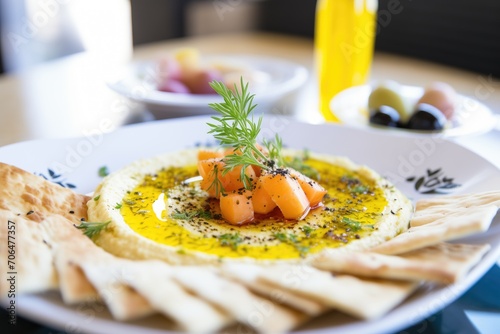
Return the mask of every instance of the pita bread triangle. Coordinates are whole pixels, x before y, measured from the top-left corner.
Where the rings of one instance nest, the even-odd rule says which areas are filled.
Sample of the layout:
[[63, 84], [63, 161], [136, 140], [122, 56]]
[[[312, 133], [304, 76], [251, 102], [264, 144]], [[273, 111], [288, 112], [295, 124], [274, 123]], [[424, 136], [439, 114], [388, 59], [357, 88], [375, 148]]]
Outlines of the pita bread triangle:
[[[390, 255], [400, 254], [440, 243], [445, 241], [456, 240], [471, 235], [484, 232], [488, 229], [497, 213], [500, 194], [500, 192], [489, 192], [491, 193], [456, 196], [444, 199], [439, 198], [419, 201], [416, 205], [418, 209], [410, 222], [410, 227], [406, 232], [402, 233], [390, 240], [371, 249], [372, 252]], [[467, 204], [468, 198], [472, 204]]]
[[417, 281], [422, 280], [433, 281], [446, 284], [455, 282], [462, 278], [482, 257], [489, 249], [489, 245], [474, 245], [442, 243], [398, 255], [386, 255], [370, 252], [324, 252], [315, 257], [310, 263], [318, 269], [364, 277]]
[[33, 174], [11, 165], [0, 162], [0, 191], [0, 209], [5, 210], [24, 217], [35, 222], [41, 222], [47, 215], [58, 214], [64, 216], [69, 221], [75, 224], [79, 224], [82, 219], [87, 220], [87, 208], [86, 204], [90, 197], [76, 193], [72, 190], [46, 180], [39, 176]]

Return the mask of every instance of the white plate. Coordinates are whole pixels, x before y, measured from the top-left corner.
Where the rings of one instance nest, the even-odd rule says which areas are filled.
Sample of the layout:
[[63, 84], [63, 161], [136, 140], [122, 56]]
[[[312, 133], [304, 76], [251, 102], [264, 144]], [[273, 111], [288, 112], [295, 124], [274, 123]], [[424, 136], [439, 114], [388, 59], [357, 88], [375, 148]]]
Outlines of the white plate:
[[[182, 116], [213, 114], [213, 110], [208, 107], [208, 103], [222, 102], [222, 98], [216, 95], [204, 95], [169, 93], [156, 90], [157, 63], [153, 61], [131, 62], [122, 72], [108, 81], [108, 86], [118, 93], [137, 102], [143, 103], [158, 119]], [[247, 68], [254, 71], [258, 71], [261, 75], [268, 78], [261, 83], [257, 84], [251, 89], [253, 94], [256, 94], [255, 101], [258, 105], [256, 110], [264, 112], [270, 111], [275, 103], [304, 84], [308, 75], [307, 68], [282, 59], [248, 55], [213, 55], [204, 57], [204, 62], [211, 63], [226, 64], [239, 67]]]
[[[441, 131], [424, 131], [404, 129], [371, 125], [368, 120], [369, 115], [368, 106], [368, 99], [373, 87], [369, 85], [350, 87], [336, 95], [331, 101], [330, 108], [339, 118], [343, 124], [354, 127], [380, 129], [385, 131], [398, 132], [405, 132], [415, 134], [435, 135], [437, 133], [447, 137], [453, 137], [485, 133], [492, 129], [497, 122], [490, 109], [480, 102], [472, 98], [461, 95], [458, 95], [458, 106], [455, 117], [449, 122], [448, 127]], [[401, 94], [406, 97], [411, 101], [417, 102], [424, 92], [424, 88], [415, 86], [402, 86]]]
[[[312, 151], [350, 157], [356, 163], [368, 165], [384, 176], [388, 177], [408, 196], [414, 200], [446, 193], [480, 192], [500, 188], [500, 170], [474, 153], [452, 142], [437, 138], [388, 135], [382, 132], [371, 132], [330, 124], [317, 125], [301, 123], [289, 118], [267, 115], [264, 121], [262, 133], [268, 137], [276, 132], [282, 137], [286, 146], [299, 149], [307, 148]], [[86, 193], [93, 191], [101, 179], [98, 175], [99, 168], [106, 165], [110, 171], [115, 171], [135, 160], [199, 145], [206, 145], [214, 142], [211, 136], [207, 135], [206, 117], [189, 117], [179, 119], [154, 122], [126, 127], [110, 134], [63, 140], [47, 140], [24, 142], [0, 148], [0, 161], [16, 165], [29, 171], [40, 174], [65, 186], [73, 186], [76, 191]], [[381, 319], [369, 322], [361, 321], [336, 313], [330, 313], [314, 320], [300, 330], [325, 334], [335, 329], [342, 333], [382, 333], [393, 332], [417, 322], [442, 308], [457, 298], [472, 285], [493, 265], [500, 255], [500, 216], [495, 221], [488, 232], [468, 238], [465, 242], [476, 243], [491, 243], [492, 249], [470, 273], [460, 283], [442, 287], [426, 284], [409, 299]], [[169, 323], [163, 318], [157, 315], [140, 321], [124, 322], [114, 321], [103, 307], [88, 305], [70, 307], [63, 304], [57, 293], [20, 296], [17, 301], [19, 314], [51, 326], [85, 332], [106, 333], [159, 333], [160, 329]]]

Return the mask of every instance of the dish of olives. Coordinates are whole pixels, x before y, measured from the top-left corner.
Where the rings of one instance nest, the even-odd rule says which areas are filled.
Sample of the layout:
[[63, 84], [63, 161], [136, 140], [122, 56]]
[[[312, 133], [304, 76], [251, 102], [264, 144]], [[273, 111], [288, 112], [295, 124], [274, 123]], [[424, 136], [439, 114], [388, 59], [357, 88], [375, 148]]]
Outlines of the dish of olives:
[[383, 81], [376, 85], [355, 86], [342, 91], [333, 98], [330, 104], [331, 110], [345, 126], [350, 126], [418, 134], [438, 134], [449, 137], [459, 136], [483, 133], [492, 129], [496, 123], [495, 117], [489, 108], [475, 99], [457, 93], [450, 85], [440, 82], [435, 82], [426, 87], [408, 86], [392, 81]]

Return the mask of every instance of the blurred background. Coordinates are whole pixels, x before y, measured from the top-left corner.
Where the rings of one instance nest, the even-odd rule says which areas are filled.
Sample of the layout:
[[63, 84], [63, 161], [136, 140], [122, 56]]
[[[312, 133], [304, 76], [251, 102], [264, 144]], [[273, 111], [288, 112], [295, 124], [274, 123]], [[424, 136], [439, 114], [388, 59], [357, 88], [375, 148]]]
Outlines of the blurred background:
[[[22, 75], [10, 78], [4, 75], [2, 98], [0, 110], [0, 146], [22, 140], [52, 136], [56, 134], [67, 136], [99, 130], [101, 120], [111, 120], [117, 124], [123, 121], [122, 106], [132, 107], [128, 104], [116, 105], [117, 99], [94, 75], [130, 60], [134, 46], [186, 37], [252, 31], [278, 33], [313, 40], [316, 0], [0, 0], [0, 75], [19, 72], [39, 64], [86, 52], [86, 58], [74, 63], [83, 66], [68, 73], [57, 70], [67, 67], [46, 67], [31, 77]], [[375, 45], [377, 51], [416, 58], [500, 78], [500, 0], [379, 0], [377, 31]], [[463, 319], [463, 314], [452, 307], [436, 318], [449, 317], [454, 327], [448, 331], [474, 333], [474, 329], [466, 327], [455, 319]], [[26, 333], [56, 333], [51, 329], [43, 330], [28, 321]], [[405, 333], [422, 333], [421, 324]], [[497, 284], [497, 276], [492, 276], [490, 286]], [[237, 53], [240, 45], [231, 45]], [[468, 87], [476, 87], [476, 82], [470, 82]], [[475, 147], [485, 147], [480, 140]], [[93, 58], [94, 62], [87, 62], [88, 55]]]
[[[1, 0], [0, 29], [1, 39], [0, 54], [0, 73], [17, 71], [28, 66], [60, 57], [85, 51], [95, 52], [112, 62], [129, 57], [133, 46], [179, 37], [246, 31], [259, 31], [274, 32], [313, 38], [316, 0], [104, 0]], [[414, 57], [494, 76], [500, 77], [500, 0], [379, 0], [378, 23], [376, 50]]]

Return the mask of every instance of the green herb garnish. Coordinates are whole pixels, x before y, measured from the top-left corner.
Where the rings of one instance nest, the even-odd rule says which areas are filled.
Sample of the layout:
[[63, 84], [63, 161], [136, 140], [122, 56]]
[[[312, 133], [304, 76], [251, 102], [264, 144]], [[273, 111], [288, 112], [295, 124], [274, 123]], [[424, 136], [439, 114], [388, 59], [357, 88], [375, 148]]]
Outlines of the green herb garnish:
[[361, 223], [347, 217], [343, 217], [342, 222], [346, 224], [351, 230], [355, 232], [360, 230], [362, 227]]
[[363, 185], [358, 185], [353, 188], [350, 190], [354, 193], [358, 194], [362, 194], [368, 192], [369, 188]]
[[289, 233], [288, 235], [284, 233], [279, 232], [274, 234], [274, 237], [278, 240], [284, 243], [286, 243], [294, 247], [299, 253], [301, 257], [304, 257], [306, 253], [308, 253], [310, 249], [311, 248], [303, 245], [302, 245], [300, 241], [295, 234]]
[[307, 225], [305, 225], [301, 227], [302, 230], [306, 236], [306, 237], [310, 237], [311, 235], [315, 230], [315, 229]]
[[307, 163], [303, 162], [309, 158], [309, 153], [306, 149], [301, 157], [294, 157], [290, 160], [285, 161], [286, 166], [287, 166], [296, 170], [302, 174], [307, 176], [313, 179], [318, 180], [320, 179], [320, 175], [318, 171], [314, 168], [306, 164]]
[[99, 234], [102, 230], [106, 228], [111, 221], [106, 221], [108, 222], [83, 222], [79, 225], [75, 225], [76, 228], [83, 230], [83, 234], [92, 239], [95, 236]]
[[100, 195], [98, 195], [94, 197], [93, 200], [97, 202], [100, 198]]
[[211, 213], [209, 211], [199, 210], [198, 211], [186, 212], [175, 212], [170, 215], [170, 217], [174, 219], [178, 219], [189, 220], [195, 217], [203, 218], [205, 219], [209, 219], [213, 218]]
[[109, 170], [107, 166], [103, 166], [98, 169], [98, 175], [101, 177], [107, 177], [105, 176], [109, 175]]
[[116, 203], [115, 208], [116, 209], [121, 209], [122, 205], [121, 203]]
[[223, 234], [218, 237], [221, 245], [224, 246], [228, 246], [232, 248], [230, 249], [236, 250], [238, 246], [243, 240], [239, 234], [240, 233], [236, 233], [232, 234], [228, 233], [227, 234]]
[[288, 240], [288, 239], [285, 233], [276, 233], [275, 232], [274, 237], [277, 239], [282, 242], [287, 242]]
[[186, 220], [190, 219], [195, 216], [194, 215], [193, 213], [177, 212], [170, 214], [171, 219], [172, 218], [175, 219], [179, 219]]
[[[276, 135], [274, 141], [265, 142], [265, 145], [269, 152], [269, 156], [266, 156], [261, 150], [257, 144], [257, 138], [261, 130], [262, 122], [262, 115], [255, 122], [252, 112], [256, 106], [253, 102], [254, 96], [248, 92], [248, 82], [246, 85], [241, 78], [240, 87], [234, 86], [234, 92], [228, 88], [221, 82], [214, 81], [209, 84], [225, 101], [221, 103], [212, 103], [208, 105], [213, 109], [218, 112], [221, 116], [211, 116], [215, 123], [207, 123], [210, 128], [208, 133], [213, 134], [214, 138], [220, 141], [221, 145], [233, 148], [237, 153], [227, 155], [224, 160], [225, 166], [224, 171], [218, 171], [214, 169], [215, 173], [221, 172], [224, 174], [238, 166], [241, 166], [241, 179], [246, 189], [251, 189], [252, 185], [251, 181], [245, 173], [246, 168], [251, 165], [255, 165], [260, 167], [265, 170], [271, 170], [282, 163], [281, 152], [282, 144], [280, 138]], [[216, 194], [220, 194], [222, 190], [215, 187]]]
[[[218, 176], [219, 171], [218, 169], [218, 165], [214, 165], [214, 167], [211, 173], [213, 173], [213, 181], [208, 188], [208, 189], [212, 189], [213, 188], [216, 194], [223, 194], [225, 193], [224, 188], [221, 181]], [[246, 176], [245, 174], [245, 179], [242, 180], [246, 180]]]

